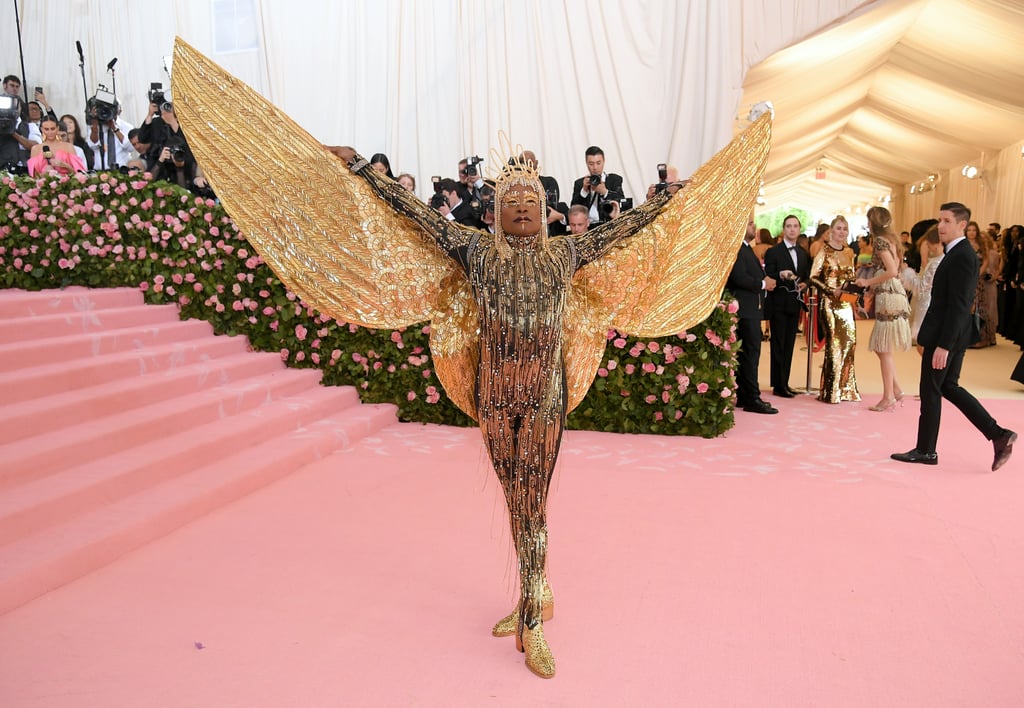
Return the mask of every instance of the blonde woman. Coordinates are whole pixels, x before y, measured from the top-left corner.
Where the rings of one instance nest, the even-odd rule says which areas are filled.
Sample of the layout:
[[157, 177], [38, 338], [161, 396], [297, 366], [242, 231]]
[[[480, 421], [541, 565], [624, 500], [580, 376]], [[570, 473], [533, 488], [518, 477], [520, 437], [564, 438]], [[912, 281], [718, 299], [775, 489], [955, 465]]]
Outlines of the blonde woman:
[[825, 344], [820, 386], [819, 400], [829, 403], [861, 400], [858, 392], [854, 367], [854, 357], [856, 345], [856, 328], [853, 304], [844, 295], [843, 286], [855, 278], [854, 255], [848, 245], [849, 227], [846, 218], [839, 214], [831, 223], [830, 228], [819, 241], [821, 245], [811, 268], [810, 281], [819, 290], [822, 333]]
[[891, 229], [892, 218], [887, 208], [877, 206], [869, 209], [867, 213], [868, 226], [872, 242], [872, 264], [876, 267], [875, 275], [869, 278], [860, 277], [855, 281], [858, 286], [871, 289], [874, 296], [875, 322], [869, 341], [869, 349], [879, 356], [883, 387], [883, 397], [878, 403], [869, 408], [873, 411], [892, 410], [904, 395], [896, 376], [894, 352], [908, 350], [911, 345], [911, 333], [909, 323], [910, 307], [906, 292], [899, 279], [900, 266], [902, 262], [902, 245]]
[[917, 336], [931, 300], [931, 291], [935, 272], [943, 258], [943, 246], [940, 241], [937, 227], [933, 224], [918, 241], [918, 250], [922, 257], [922, 265], [920, 274], [916, 273], [909, 268], [905, 270], [906, 283], [913, 293], [913, 299], [911, 305], [911, 334], [919, 354], [923, 353], [923, 347], [917, 343]]

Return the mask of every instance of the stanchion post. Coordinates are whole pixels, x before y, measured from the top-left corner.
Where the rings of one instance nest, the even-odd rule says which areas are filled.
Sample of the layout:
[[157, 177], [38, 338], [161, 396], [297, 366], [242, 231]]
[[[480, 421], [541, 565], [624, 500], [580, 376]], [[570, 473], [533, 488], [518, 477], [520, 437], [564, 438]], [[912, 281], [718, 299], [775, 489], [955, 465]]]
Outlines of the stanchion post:
[[805, 332], [807, 343], [806, 376], [805, 393], [809, 395], [817, 392], [812, 387], [811, 383], [813, 351], [816, 338], [817, 317], [818, 299], [814, 287], [807, 287], [808, 309], [808, 318]]

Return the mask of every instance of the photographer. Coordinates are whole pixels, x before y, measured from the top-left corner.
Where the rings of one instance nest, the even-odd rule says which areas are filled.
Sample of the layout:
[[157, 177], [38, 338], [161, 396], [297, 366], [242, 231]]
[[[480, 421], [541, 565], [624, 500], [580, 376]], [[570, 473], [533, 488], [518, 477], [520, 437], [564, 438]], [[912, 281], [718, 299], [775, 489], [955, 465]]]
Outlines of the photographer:
[[126, 165], [132, 158], [132, 147], [127, 134], [133, 127], [119, 117], [121, 109], [120, 104], [102, 102], [94, 100], [90, 101], [87, 107], [87, 115], [89, 126], [89, 135], [86, 141], [94, 153], [94, 168], [101, 170], [115, 170], [122, 165]]
[[605, 157], [602, 149], [596, 146], [589, 146], [585, 152], [588, 175], [575, 180], [571, 205], [581, 204], [587, 207], [591, 224], [594, 224], [611, 220], [613, 208], [612, 202], [621, 205], [624, 195], [622, 189], [623, 179], [620, 175], [604, 172]]
[[680, 181], [678, 169], [673, 165], [663, 163], [658, 165], [658, 172], [659, 182], [655, 184], [649, 185], [645, 200], [649, 200], [662, 191], [667, 191], [673, 194], [682, 186], [687, 182]]
[[[549, 235], [565, 235], [568, 231], [568, 220], [569, 206], [560, 201], [560, 190], [557, 180], [551, 176], [540, 175], [539, 178], [544, 189], [548, 212], [546, 220], [548, 225]], [[530, 150], [524, 150], [520, 159], [535, 169], [539, 169], [539, 162], [534, 152]]]
[[484, 159], [474, 155], [459, 161], [458, 166], [458, 187], [461, 200], [468, 202], [481, 199], [481, 191], [484, 185], [480, 167]]
[[440, 181], [439, 190], [431, 200], [430, 205], [441, 213], [445, 218], [473, 228], [480, 228], [481, 224], [480, 218], [476, 215], [468, 202], [462, 200], [459, 188], [459, 183], [454, 180], [447, 178]]
[[[165, 100], [165, 96], [162, 90], [152, 87], [149, 93], [149, 103], [146, 117], [138, 130], [137, 139], [138, 143], [149, 146], [147, 153], [139, 155], [146, 161], [149, 170], [155, 169], [163, 146], [166, 144], [172, 132], [180, 133], [172, 103]], [[170, 124], [176, 125], [175, 131], [171, 131]]]
[[0, 169], [15, 173], [22, 173], [26, 172], [30, 151], [39, 143], [29, 137], [29, 124], [21, 119], [21, 104], [17, 97], [6, 94], [0, 94]]

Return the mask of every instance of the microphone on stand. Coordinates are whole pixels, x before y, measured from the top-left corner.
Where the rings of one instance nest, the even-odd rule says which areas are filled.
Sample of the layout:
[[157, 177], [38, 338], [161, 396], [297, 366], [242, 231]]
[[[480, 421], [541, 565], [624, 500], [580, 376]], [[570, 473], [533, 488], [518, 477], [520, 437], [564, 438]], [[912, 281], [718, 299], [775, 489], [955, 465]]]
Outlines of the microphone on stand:
[[81, 63], [84, 64], [84, 55], [81, 43], [76, 40], [75, 45], [76, 43], [77, 50]]
[[119, 58], [115, 57], [108, 63], [107, 68], [108, 71], [112, 71], [115, 64], [117, 63], [118, 59]]

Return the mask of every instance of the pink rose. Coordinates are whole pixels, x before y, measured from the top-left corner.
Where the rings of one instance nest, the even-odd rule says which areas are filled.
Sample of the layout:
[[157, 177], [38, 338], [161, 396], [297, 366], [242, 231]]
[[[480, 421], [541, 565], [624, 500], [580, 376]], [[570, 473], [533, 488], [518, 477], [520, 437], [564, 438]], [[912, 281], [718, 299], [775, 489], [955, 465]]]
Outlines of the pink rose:
[[709, 385], [705, 381], [697, 384], [696, 388], [698, 393], [702, 394], [706, 393], [709, 389]]

